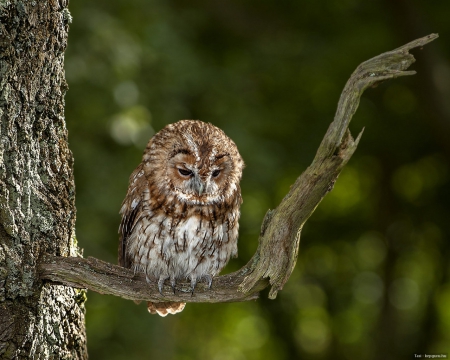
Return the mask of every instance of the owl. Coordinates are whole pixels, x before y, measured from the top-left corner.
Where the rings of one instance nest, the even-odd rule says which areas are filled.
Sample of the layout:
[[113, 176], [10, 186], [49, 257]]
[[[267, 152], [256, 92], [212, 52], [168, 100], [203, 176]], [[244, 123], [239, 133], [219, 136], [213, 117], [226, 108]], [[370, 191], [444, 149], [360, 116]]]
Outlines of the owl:
[[[144, 152], [142, 161], [130, 176], [128, 190], [120, 211], [122, 218], [119, 230], [120, 237], [119, 248], [119, 264], [138, 272], [144, 272], [148, 281], [157, 281], [160, 293], [166, 281], [175, 289], [177, 280], [186, 279], [190, 282], [192, 293], [198, 281], [204, 281], [210, 288], [213, 279], [224, 267], [231, 257], [237, 257], [238, 223], [242, 198], [239, 184], [244, 164], [236, 145], [222, 130], [210, 124], [195, 120], [182, 120], [173, 124], [168, 125], [151, 138]], [[184, 309], [185, 303], [179, 302], [149, 303], [148, 311], [153, 314], [157, 313], [162, 316], [178, 313]]]

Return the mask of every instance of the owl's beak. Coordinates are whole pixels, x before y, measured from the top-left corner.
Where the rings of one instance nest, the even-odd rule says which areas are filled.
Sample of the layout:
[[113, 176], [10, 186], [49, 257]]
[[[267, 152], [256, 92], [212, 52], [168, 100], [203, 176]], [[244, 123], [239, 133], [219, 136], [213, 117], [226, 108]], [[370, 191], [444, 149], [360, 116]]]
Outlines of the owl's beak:
[[204, 184], [198, 176], [195, 176], [194, 181], [194, 190], [199, 194], [197, 195], [201, 196], [204, 190]]

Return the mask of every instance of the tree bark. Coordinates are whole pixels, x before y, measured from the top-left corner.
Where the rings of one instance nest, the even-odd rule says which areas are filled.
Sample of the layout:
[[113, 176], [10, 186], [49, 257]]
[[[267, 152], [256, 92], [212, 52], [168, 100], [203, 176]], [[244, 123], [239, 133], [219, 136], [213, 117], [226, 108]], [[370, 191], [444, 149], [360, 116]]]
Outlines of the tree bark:
[[74, 230], [75, 216], [73, 168], [73, 160], [67, 144], [67, 132], [64, 116], [64, 96], [67, 89], [63, 65], [69, 23], [71, 19], [66, 0], [25, 1], [13, 0], [1, 0], [0, 5], [0, 359], [87, 359], [84, 323], [84, 291], [61, 285], [43, 284], [36, 271], [36, 265], [41, 254], [46, 253], [61, 256], [79, 256]]

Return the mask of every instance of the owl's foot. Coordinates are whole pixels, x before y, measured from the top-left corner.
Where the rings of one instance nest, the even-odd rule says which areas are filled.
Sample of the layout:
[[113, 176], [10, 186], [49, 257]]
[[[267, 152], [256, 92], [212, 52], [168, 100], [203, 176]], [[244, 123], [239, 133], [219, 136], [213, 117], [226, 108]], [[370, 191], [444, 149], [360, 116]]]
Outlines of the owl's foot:
[[193, 276], [191, 276], [191, 296], [193, 296], [194, 292], [197, 282], [197, 277]]
[[207, 285], [208, 289], [211, 289], [213, 277], [210, 275], [204, 275], [203, 278], [205, 281]]
[[[167, 276], [160, 275], [158, 282], [158, 290], [161, 295], [163, 295], [163, 290], [165, 281], [168, 279], [169, 279], [169, 277]], [[174, 295], [176, 294], [176, 281], [175, 277], [170, 277], [170, 281], [170, 284], [173, 291]], [[146, 279], [148, 283], [152, 283], [152, 281], [147, 277]]]
[[[196, 286], [199, 280], [200, 281], [205, 282], [208, 289], [211, 289], [213, 279], [212, 275], [206, 274], [208, 275], [203, 275], [199, 277], [192, 275], [189, 276], [191, 285], [190, 292], [193, 297], [194, 293]], [[160, 274], [158, 281], [158, 290], [161, 295], [163, 295], [163, 290], [166, 279], [170, 279], [170, 285], [173, 291], [174, 295], [176, 294], [176, 278], [171, 276], [172, 277], [161, 275]], [[153, 282], [150, 278], [146, 277], [146, 279], [149, 284], [153, 283]]]
[[204, 275], [200, 277], [197, 277], [192, 275], [190, 276], [191, 284], [191, 295], [193, 295], [198, 281], [205, 281], [206, 285], [207, 285], [208, 289], [210, 289], [212, 285], [212, 281], [213, 279], [212, 275]]
[[170, 283], [173, 291], [174, 296], [176, 293], [176, 281], [175, 277], [171, 277], [170, 279]]
[[164, 284], [165, 280], [169, 278], [168, 276], [160, 275], [158, 282], [158, 289], [160, 294], [163, 295], [162, 291], [163, 291]]

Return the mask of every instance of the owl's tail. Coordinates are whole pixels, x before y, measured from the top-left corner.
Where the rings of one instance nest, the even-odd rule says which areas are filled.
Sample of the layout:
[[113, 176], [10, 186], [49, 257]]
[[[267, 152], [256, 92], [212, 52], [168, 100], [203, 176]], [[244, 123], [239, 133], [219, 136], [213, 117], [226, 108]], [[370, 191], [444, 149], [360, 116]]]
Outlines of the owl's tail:
[[157, 303], [147, 302], [147, 307], [148, 311], [152, 314], [156, 314], [156, 313], [161, 316], [164, 317], [168, 314], [176, 314], [182, 311], [187, 303], [177, 302], [163, 302]]

